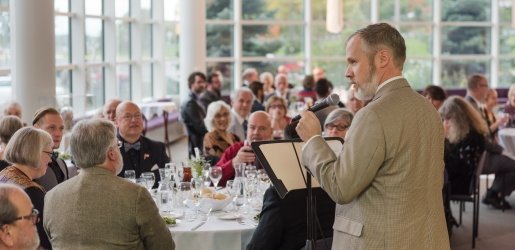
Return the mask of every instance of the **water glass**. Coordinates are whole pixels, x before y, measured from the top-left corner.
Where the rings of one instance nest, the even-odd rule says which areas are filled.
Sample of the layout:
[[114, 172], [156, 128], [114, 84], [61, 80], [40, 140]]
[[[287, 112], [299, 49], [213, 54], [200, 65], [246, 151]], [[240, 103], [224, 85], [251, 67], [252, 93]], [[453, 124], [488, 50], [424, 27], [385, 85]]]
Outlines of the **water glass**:
[[124, 173], [124, 178], [125, 178], [134, 183], [136, 183], [136, 175], [135, 170], [125, 170]]
[[245, 202], [245, 199], [242, 190], [243, 190], [242, 183], [239, 178], [234, 180], [228, 180], [226, 186], [228, 191], [232, 198], [232, 202], [236, 212], [240, 211], [239, 210], [239, 207], [243, 206]]
[[145, 181], [145, 186], [150, 192], [155, 182], [155, 176], [153, 172], [143, 172], [140, 177]]

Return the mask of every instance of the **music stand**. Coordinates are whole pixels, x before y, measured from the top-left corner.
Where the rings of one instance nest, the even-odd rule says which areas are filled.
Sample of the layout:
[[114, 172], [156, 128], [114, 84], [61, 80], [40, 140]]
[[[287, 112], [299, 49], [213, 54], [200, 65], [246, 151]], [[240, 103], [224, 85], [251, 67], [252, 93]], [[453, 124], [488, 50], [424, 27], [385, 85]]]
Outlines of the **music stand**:
[[[314, 249], [316, 240], [314, 223], [314, 209], [312, 193], [312, 187], [321, 187], [316, 179], [312, 179], [312, 176], [306, 168], [301, 165], [300, 160], [302, 156], [302, 149], [304, 142], [298, 138], [292, 140], [284, 140], [266, 141], [252, 142], [251, 146], [258, 160], [268, 175], [279, 196], [283, 199], [290, 190], [303, 189], [307, 189], [308, 196], [307, 201], [307, 232], [306, 249], [310, 250]], [[343, 139], [336, 137], [328, 137], [324, 138], [332, 150], [337, 154], [342, 150], [343, 144]]]

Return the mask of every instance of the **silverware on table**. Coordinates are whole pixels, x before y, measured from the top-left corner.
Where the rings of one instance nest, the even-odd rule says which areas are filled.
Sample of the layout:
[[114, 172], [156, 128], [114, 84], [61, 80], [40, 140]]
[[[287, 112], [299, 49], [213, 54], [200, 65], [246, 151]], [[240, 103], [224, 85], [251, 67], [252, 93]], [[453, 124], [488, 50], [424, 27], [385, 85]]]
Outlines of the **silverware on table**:
[[190, 231], [194, 231], [196, 230], [206, 223], [209, 217], [212, 210], [212, 208], [210, 208], [207, 213], [205, 218], [202, 218], [201, 222], [196, 225], [190, 229], [192, 230]]

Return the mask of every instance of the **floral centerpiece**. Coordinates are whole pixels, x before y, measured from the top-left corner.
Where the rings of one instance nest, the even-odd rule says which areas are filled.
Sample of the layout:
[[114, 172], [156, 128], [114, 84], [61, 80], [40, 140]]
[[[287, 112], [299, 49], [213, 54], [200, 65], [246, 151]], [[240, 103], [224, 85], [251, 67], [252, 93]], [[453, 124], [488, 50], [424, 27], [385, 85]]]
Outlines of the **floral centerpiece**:
[[203, 167], [206, 162], [205, 158], [202, 156], [197, 157], [193, 158], [192, 158], [188, 161], [189, 165], [191, 168], [193, 177], [195, 178], [202, 177]]

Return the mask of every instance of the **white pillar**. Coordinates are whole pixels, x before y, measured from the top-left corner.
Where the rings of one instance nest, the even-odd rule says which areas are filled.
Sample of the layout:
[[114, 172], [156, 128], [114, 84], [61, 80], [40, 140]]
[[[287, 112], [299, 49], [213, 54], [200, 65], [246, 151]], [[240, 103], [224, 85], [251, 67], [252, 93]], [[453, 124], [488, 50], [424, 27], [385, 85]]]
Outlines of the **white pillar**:
[[43, 106], [56, 106], [55, 96], [56, 92], [55, 77], [55, 59], [54, 14], [54, 0], [10, 0], [11, 18], [11, 35], [12, 63], [13, 88], [14, 100], [18, 101], [23, 108], [23, 115], [22, 120], [31, 125], [32, 115], [37, 109]]
[[205, 19], [206, 5], [205, 0], [181, 0], [180, 3], [180, 82], [180, 97], [181, 101], [187, 98], [189, 91], [187, 80], [188, 76], [194, 71], [200, 71], [205, 73], [206, 69], [206, 65], [205, 61], [206, 55], [206, 44]]

